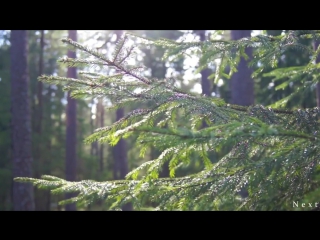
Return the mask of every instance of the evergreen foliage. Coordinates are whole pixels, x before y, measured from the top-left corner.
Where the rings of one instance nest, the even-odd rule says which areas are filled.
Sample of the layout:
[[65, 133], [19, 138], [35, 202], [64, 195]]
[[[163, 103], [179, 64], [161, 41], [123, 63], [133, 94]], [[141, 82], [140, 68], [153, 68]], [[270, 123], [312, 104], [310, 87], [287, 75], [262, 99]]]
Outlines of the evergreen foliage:
[[[73, 201], [86, 205], [98, 199], [104, 199], [110, 208], [118, 210], [125, 203], [132, 202], [135, 209], [141, 209], [146, 201], [153, 201], [159, 210], [288, 210], [293, 209], [292, 201], [320, 199], [319, 180], [319, 123], [320, 109], [282, 109], [266, 107], [260, 105], [245, 107], [229, 104], [219, 98], [201, 96], [182, 91], [176, 86], [174, 79], [148, 79], [143, 74], [143, 67], [128, 65], [128, 59], [134, 55], [134, 49], [128, 40], [133, 35], [127, 34], [118, 43], [111, 60], [96, 51], [69, 39], [61, 40], [66, 44], [89, 55], [89, 59], [76, 59], [62, 58], [57, 61], [67, 66], [91, 65], [114, 69], [113, 74], [107, 76], [96, 72], [79, 72], [80, 79], [76, 79], [54, 76], [40, 76], [39, 80], [47, 83], [61, 85], [76, 98], [99, 96], [108, 97], [114, 104], [113, 109], [144, 103], [148, 103], [149, 108], [141, 108], [133, 110], [124, 117], [110, 126], [99, 128], [84, 141], [89, 144], [95, 141], [104, 142], [114, 145], [122, 138], [127, 138], [135, 132], [139, 135], [136, 143], [140, 148], [141, 157], [149, 147], [155, 147], [161, 151], [158, 158], [144, 163], [129, 173], [126, 180], [99, 182], [88, 180], [77, 182], [69, 182], [56, 177], [45, 175], [41, 179], [27, 178], [16, 178], [15, 181], [30, 182], [40, 188], [51, 189], [53, 193], [78, 192], [78, 196], [60, 203], [65, 204]], [[318, 69], [320, 65], [314, 61], [320, 52], [319, 48], [315, 51], [300, 42], [304, 39], [320, 39], [320, 30], [287, 31], [284, 35], [274, 36], [261, 35], [236, 41], [210, 40], [203, 42], [178, 42], [166, 39], [156, 40], [143, 38], [145, 44], [153, 44], [167, 49], [166, 57], [179, 57], [188, 49], [201, 54], [199, 72], [216, 59], [221, 59], [220, 65], [212, 76], [215, 82], [222, 76], [229, 78], [236, 70], [241, 57], [247, 58], [244, 50], [248, 47], [255, 48], [251, 65], [260, 65], [254, 76], [259, 75], [264, 69], [277, 68], [266, 75], [274, 77], [275, 81], [282, 79], [287, 80], [277, 88], [286, 88], [291, 82], [299, 81], [312, 90], [318, 82]], [[306, 66], [277, 69], [278, 58], [289, 49], [310, 53], [310, 61]], [[196, 173], [180, 177], [175, 177], [176, 170], [189, 164], [191, 158], [197, 158], [202, 164], [202, 170]], [[166, 162], [169, 162], [170, 178], [159, 178], [159, 173]], [[219, 153], [220, 158], [214, 162], [207, 156], [210, 152]], [[238, 193], [244, 186], [248, 191], [248, 197], [242, 199]], [[180, 126], [176, 120], [178, 114], [184, 116], [184, 127]], [[287, 98], [275, 103], [272, 107], [282, 107]], [[209, 127], [200, 127], [204, 120]], [[303, 91], [302, 87], [295, 92]]]

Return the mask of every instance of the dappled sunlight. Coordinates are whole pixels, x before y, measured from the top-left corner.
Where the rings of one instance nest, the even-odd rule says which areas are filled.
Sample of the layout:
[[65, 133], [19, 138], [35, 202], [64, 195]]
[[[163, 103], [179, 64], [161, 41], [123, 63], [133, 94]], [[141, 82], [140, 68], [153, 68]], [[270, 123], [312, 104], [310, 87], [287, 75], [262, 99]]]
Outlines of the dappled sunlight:
[[[90, 211], [101, 210], [204, 211], [247, 210], [252, 211], [271, 210], [320, 210], [316, 203], [320, 195], [319, 155], [320, 127], [319, 52], [320, 30], [18, 30], [0, 30], [0, 166], [0, 210]], [[303, 203], [310, 203], [307, 209]]]

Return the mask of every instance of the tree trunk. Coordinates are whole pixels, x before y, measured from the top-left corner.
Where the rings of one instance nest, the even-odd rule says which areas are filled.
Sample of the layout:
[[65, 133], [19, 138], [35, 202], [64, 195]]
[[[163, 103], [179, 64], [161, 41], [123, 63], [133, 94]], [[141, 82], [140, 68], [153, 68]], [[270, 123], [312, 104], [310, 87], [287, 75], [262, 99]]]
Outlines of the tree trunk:
[[[38, 90], [37, 94], [38, 102], [38, 118], [37, 131], [40, 135], [42, 131], [42, 105], [43, 99], [42, 95], [43, 87], [43, 83], [40, 81], [38, 81]], [[44, 30], [41, 30], [40, 33], [40, 50], [39, 69], [39, 75], [40, 77], [43, 73], [43, 65], [44, 45]]]
[[[124, 139], [121, 139], [114, 148], [113, 150], [114, 160], [114, 175], [115, 179], [124, 179], [126, 175], [128, 172], [127, 149], [126, 142]], [[124, 117], [124, 110], [125, 109], [121, 108], [116, 110], [116, 121]], [[133, 210], [132, 203], [127, 203], [129, 204], [125, 204], [122, 208], [123, 211], [131, 211]], [[122, 30], [116, 30], [115, 33], [117, 36], [117, 40], [120, 40], [120, 38], [123, 32]]]
[[[50, 84], [48, 87], [47, 97], [48, 95], [47, 101], [48, 111], [47, 118], [45, 118], [48, 126], [52, 126], [53, 125], [52, 116], [52, 106], [50, 100], [51, 100], [52, 92], [52, 87]], [[51, 156], [50, 158], [52, 152], [51, 143], [51, 138], [49, 138], [46, 143], [46, 145], [45, 147], [48, 154], [49, 152], [49, 156], [46, 157], [45, 160], [44, 164], [46, 165], [48, 170], [47, 174], [51, 175], [51, 160], [52, 162]], [[51, 194], [50, 190], [47, 190], [46, 209], [49, 210], [50, 210], [51, 206]], [[61, 122], [58, 123], [61, 124]]]
[[[320, 84], [318, 83], [317, 82], [316, 89], [316, 93], [317, 103], [317, 107], [320, 107]], [[315, 41], [314, 44], [314, 49], [315, 51], [318, 47], [320, 43], [320, 41]], [[316, 60], [317, 64], [318, 63], [320, 62], [320, 57], [318, 56]]]
[[[98, 114], [98, 104], [95, 104], [94, 98], [93, 97], [91, 102], [92, 104], [92, 108], [95, 107], [95, 114], [91, 113], [91, 117], [90, 122], [92, 134], [99, 126]], [[95, 140], [95, 142], [91, 143], [90, 154], [92, 156], [95, 158], [97, 158], [98, 154], [98, 144]], [[95, 119], [91, 118], [94, 116], [95, 116]]]
[[[234, 73], [231, 79], [231, 103], [233, 104], [245, 106], [254, 105], [254, 83], [252, 77], [251, 78], [252, 70], [248, 67], [248, 63], [252, 57], [252, 48], [246, 48], [245, 52], [249, 57], [248, 61], [241, 57], [240, 62], [238, 66], [238, 72]], [[232, 40], [238, 40], [247, 37], [251, 37], [251, 30], [231, 30], [231, 36]], [[248, 192], [244, 187], [239, 193], [242, 198], [248, 197]]]
[[[91, 109], [90, 120], [91, 133], [93, 133], [95, 129], [93, 118], [93, 114]], [[90, 155], [93, 156], [94, 154], [94, 146], [92, 142], [91, 144], [90, 151]], [[93, 108], [94, 104], [94, 98], [92, 98], [91, 101], [91, 108]]]
[[[238, 66], [238, 72], [234, 73], [231, 79], [230, 86], [231, 84], [231, 103], [244, 106], [248, 106], [254, 104], [254, 83], [251, 77], [252, 71], [248, 66], [248, 62], [250, 59], [247, 61], [242, 57]], [[251, 30], [231, 30], [231, 36], [232, 40], [236, 40], [247, 37], [251, 37]], [[251, 58], [252, 56], [252, 48], [248, 48], [244, 52]]]
[[[93, 133], [95, 129], [99, 128], [99, 116], [98, 118], [99, 112], [99, 103], [95, 104], [94, 97], [92, 100], [92, 106], [95, 106], [95, 114], [94, 114], [91, 113], [91, 117], [90, 121], [92, 132]], [[91, 143], [91, 147], [90, 152], [91, 156], [92, 156], [95, 158], [93, 159], [98, 158], [98, 151], [99, 149], [98, 142], [94, 141], [96, 142]], [[93, 114], [95, 116], [95, 119], [92, 119], [92, 118]]]
[[[99, 165], [99, 170], [101, 175], [103, 172], [104, 165], [103, 156], [104, 149], [103, 148], [103, 144], [100, 144]], [[100, 117], [100, 127], [104, 127], [104, 112], [103, 99], [99, 99], [100, 103], [100, 111], [99, 109]]]
[[[100, 118], [99, 120], [100, 116], [99, 118], [100, 112], [99, 113], [100, 109], [100, 104], [99, 99], [97, 99], [98, 101], [96, 105], [96, 111], [95, 116], [96, 116], [95, 120], [95, 124], [96, 128], [99, 128]], [[94, 154], [96, 157], [96, 158], [98, 162], [99, 150], [99, 145], [97, 141], [95, 141], [94, 144]]]
[[[209, 79], [208, 78], [210, 74], [210, 70], [207, 68], [205, 69], [204, 69], [200, 72], [201, 74], [201, 78], [202, 94], [206, 96], [211, 96], [211, 84]], [[205, 34], [206, 30], [200, 30], [199, 29], [198, 34], [200, 37], [200, 41], [204, 42], [205, 40], [206, 42], [206, 38]]]
[[[115, 176], [120, 178], [118, 179], [125, 179], [125, 177], [128, 172], [127, 150], [127, 148], [126, 142], [124, 139], [120, 139], [120, 140], [114, 148], [113, 150], [114, 154], [115, 168], [116, 172]], [[116, 120], [118, 120], [124, 117], [124, 110], [125, 109], [121, 108], [116, 110]], [[127, 203], [129, 204], [125, 204], [122, 208], [123, 211], [130, 211], [134, 210], [131, 208], [133, 208], [131, 203]]]
[[[43, 168], [44, 163], [42, 159], [42, 130], [43, 108], [43, 94], [42, 96], [43, 88], [43, 84], [40, 80], [37, 83], [37, 95], [38, 103], [36, 107], [35, 118], [35, 133], [39, 142], [36, 143], [34, 155], [34, 161], [37, 162], [35, 170], [35, 177], [38, 178], [41, 176], [41, 172]], [[35, 187], [34, 189], [35, 195], [35, 208], [37, 211], [50, 210], [48, 202], [50, 198], [50, 191], [46, 190], [44, 191]], [[44, 46], [44, 30], [40, 30], [40, 42], [39, 65], [39, 77], [44, 73], [43, 70], [44, 62], [43, 64]], [[44, 174], [50, 174], [48, 171]]]
[[[76, 124], [77, 119], [76, 116], [77, 105], [76, 100], [70, 97], [70, 92], [68, 92], [67, 101], [68, 101], [67, 106], [66, 116], [67, 120], [66, 133], [66, 166], [65, 164], [66, 170], [66, 181], [75, 181], [76, 179], [76, 134], [77, 127]], [[77, 73], [75, 67], [69, 67], [67, 73], [67, 78], [77, 78]], [[77, 30], [69, 30], [68, 37], [74, 41], [77, 41]], [[76, 211], [76, 204], [74, 203], [72, 204], [67, 204], [65, 210], [68, 211]], [[76, 58], [76, 53], [68, 50], [68, 58]], [[67, 193], [65, 198], [70, 198], [76, 195], [73, 193]]]
[[[27, 42], [27, 30], [12, 30], [11, 33], [11, 90], [12, 136], [13, 177], [32, 177], [32, 153], [31, 130], [31, 119], [29, 105], [29, 92], [28, 94], [29, 85], [27, 58], [28, 53]], [[13, 209], [16, 211], [31, 211], [35, 209], [34, 202], [34, 192], [32, 184], [13, 182]]]
[[[208, 78], [210, 74], [210, 70], [207, 68], [205, 69], [204, 69], [200, 72], [201, 76], [201, 80], [202, 94], [206, 96], [211, 96], [211, 92], [212, 92], [210, 80]], [[199, 36], [200, 37], [200, 41], [204, 42], [206, 39], [206, 38], [205, 34], [206, 30], [196, 30], [196, 32]], [[204, 128], [208, 126], [206, 122], [204, 120], [202, 123], [202, 127]]]

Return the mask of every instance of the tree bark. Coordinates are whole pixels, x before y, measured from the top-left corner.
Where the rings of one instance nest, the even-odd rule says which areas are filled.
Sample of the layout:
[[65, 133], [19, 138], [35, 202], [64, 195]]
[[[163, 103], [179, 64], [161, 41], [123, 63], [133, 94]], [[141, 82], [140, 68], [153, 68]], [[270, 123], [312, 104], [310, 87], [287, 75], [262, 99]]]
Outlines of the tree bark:
[[[77, 104], [76, 100], [70, 97], [70, 92], [68, 92], [67, 101], [68, 101], [67, 106], [66, 116], [67, 120], [66, 133], [66, 178], [67, 181], [76, 181], [76, 166], [77, 162], [76, 155], [76, 134], [77, 126], [76, 122]], [[67, 71], [67, 78], [77, 78], [77, 73], [75, 67], [69, 67]], [[77, 30], [69, 30], [68, 37], [74, 41], [77, 41]], [[76, 203], [66, 205], [65, 210], [68, 211], [76, 211]], [[68, 50], [68, 58], [76, 58], [76, 53]], [[65, 198], [70, 198], [76, 195], [72, 193], [67, 193]]]
[[[11, 30], [11, 77], [11, 109], [12, 117], [11, 121], [12, 127], [12, 145], [13, 173], [13, 177], [32, 177], [32, 153], [31, 130], [31, 121], [28, 89], [29, 89], [28, 67], [27, 62], [28, 49], [27, 44], [27, 30]], [[32, 211], [35, 209], [34, 202], [34, 192], [32, 184], [13, 182], [13, 209], [16, 211]]]
[[[252, 77], [251, 78], [252, 70], [248, 67], [248, 63], [252, 57], [252, 48], [246, 48], [245, 52], [249, 57], [248, 62], [241, 56], [240, 62], [238, 66], [238, 72], [234, 73], [231, 79], [231, 103], [233, 104], [245, 106], [254, 105], [254, 83]], [[251, 30], [231, 30], [231, 36], [232, 40], [238, 40], [247, 37], [251, 37]], [[242, 188], [239, 193], [242, 198], [248, 197], [248, 192], [246, 188]]]
[[[99, 169], [101, 174], [103, 173], [104, 165], [103, 157], [104, 150], [103, 146], [105, 145], [101, 144], [100, 144], [99, 165]], [[100, 101], [100, 127], [104, 127], [104, 112], [103, 99], [98, 100]]]
[[[127, 149], [127, 145], [125, 140], [121, 139], [113, 149], [114, 163], [114, 178], [117, 179], [124, 179], [126, 175], [128, 172]], [[116, 114], [116, 121], [124, 117], [124, 110], [124, 108], [117, 109]], [[122, 208], [123, 211], [131, 211], [133, 210], [132, 203], [127, 203], [129, 204], [125, 204]], [[117, 40], [120, 40], [120, 38], [123, 32], [123, 30], [116, 30], [115, 33], [117, 36]]]
[[[93, 97], [92, 102], [92, 106], [95, 106], [95, 114], [94, 114], [91, 113], [91, 117], [90, 121], [92, 132], [93, 133], [95, 129], [99, 128], [99, 116], [98, 118], [99, 112], [99, 101], [96, 105]], [[94, 156], [94, 158], [98, 158], [98, 154], [99, 148], [98, 142], [94, 141], [96, 142], [91, 143], [91, 147], [90, 152], [91, 156]], [[93, 114], [95, 116], [95, 119], [92, 119], [92, 118]]]
[[[90, 119], [91, 133], [95, 132], [94, 131], [98, 126], [96, 125], [94, 120], [93, 117], [95, 115], [96, 118], [97, 116], [97, 114], [94, 114], [91, 112]], [[92, 142], [94, 143], [91, 143], [90, 154], [91, 156], [95, 156], [96, 154], [95, 155], [97, 143], [96, 142]], [[92, 109], [95, 104], [94, 99], [94, 98], [91, 99]]]
[[[42, 108], [43, 98], [42, 94], [43, 88], [43, 83], [40, 81], [38, 81], [38, 90], [37, 94], [38, 102], [38, 118], [37, 131], [40, 135], [42, 131]], [[40, 77], [43, 73], [43, 65], [44, 45], [44, 30], [41, 30], [40, 33], [40, 50], [39, 69], [39, 75]]]
[[[53, 90], [51, 85], [48, 86], [48, 91], [46, 95], [49, 97], [47, 99], [48, 101], [46, 106], [48, 106], [48, 112], [46, 120], [48, 126], [52, 126], [53, 121], [52, 120], [52, 105], [50, 99], [51, 101], [52, 92]], [[52, 152], [51, 139], [49, 138], [46, 143], [46, 145], [45, 147], [47, 151], [48, 154], [49, 152], [49, 156], [47, 157], [46, 158], [44, 164], [46, 164], [48, 171], [49, 176], [51, 173], [51, 162], [52, 160], [50, 156]], [[51, 194], [50, 190], [47, 190], [46, 209], [49, 210], [50, 210], [51, 206]], [[59, 121], [59, 124], [61, 124], [61, 121]]]
[[[34, 161], [37, 162], [35, 170], [35, 177], [38, 178], [41, 176], [41, 172], [45, 163], [42, 159], [42, 131], [43, 109], [43, 84], [40, 80], [37, 83], [37, 95], [38, 103], [36, 107], [35, 118], [35, 133], [38, 137], [38, 143], [36, 143], [34, 155]], [[38, 211], [50, 210], [50, 190], [45, 190], [39, 189], [35, 187], [34, 189], [35, 197], [35, 209]], [[44, 30], [40, 30], [40, 42], [39, 65], [39, 77], [44, 73], [43, 67], [44, 68], [43, 56], [44, 54]], [[46, 172], [45, 174], [50, 174], [50, 172]]]
[[[234, 73], [231, 79], [230, 86], [231, 84], [231, 103], [244, 106], [248, 106], [254, 104], [254, 83], [251, 77], [252, 71], [248, 66], [248, 62], [242, 57], [238, 66], [238, 72]], [[251, 30], [231, 30], [231, 36], [232, 40], [238, 40], [247, 37], [251, 37]], [[244, 52], [251, 58], [252, 56], [252, 48], [248, 48]]]
[[[115, 164], [117, 169], [116, 177], [119, 177], [119, 179], [125, 179], [125, 177], [128, 172], [128, 168], [127, 151], [127, 145], [125, 140], [124, 139], [120, 139], [120, 140], [114, 148], [114, 156]], [[116, 119], [118, 120], [124, 117], [124, 110], [125, 109], [121, 108], [116, 110]], [[122, 208], [123, 211], [131, 211], [133, 210], [132, 203], [127, 203], [129, 204], [125, 204]]]
[[[201, 74], [201, 78], [202, 94], [206, 96], [211, 96], [211, 84], [209, 79], [208, 78], [210, 74], [210, 70], [207, 68], [205, 69], [204, 69], [200, 72]], [[200, 37], [200, 41], [204, 42], [205, 40], [206, 42], [206, 38], [205, 34], [206, 30], [198, 30], [198, 34]]]
[[[207, 68], [205, 69], [204, 69], [200, 72], [201, 76], [201, 83], [202, 91], [202, 95], [209, 96], [211, 96], [212, 91], [211, 86], [211, 84], [208, 78], [210, 74], [210, 70]], [[205, 40], [206, 42], [206, 38], [205, 34], [206, 30], [196, 30], [196, 32], [199, 36], [200, 37], [200, 41], [204, 42]], [[206, 122], [204, 120], [202, 123], [202, 128], [204, 128], [208, 126]]]

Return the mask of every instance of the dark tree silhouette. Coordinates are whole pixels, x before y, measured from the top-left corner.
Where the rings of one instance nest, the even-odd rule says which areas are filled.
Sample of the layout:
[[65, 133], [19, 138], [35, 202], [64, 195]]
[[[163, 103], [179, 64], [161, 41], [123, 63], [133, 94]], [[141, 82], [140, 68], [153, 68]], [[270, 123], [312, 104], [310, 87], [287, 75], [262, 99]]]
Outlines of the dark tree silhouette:
[[[127, 145], [125, 140], [124, 139], [120, 139], [120, 140], [117, 144], [113, 149], [114, 161], [114, 179], [125, 179], [125, 177], [128, 172], [127, 148]], [[116, 121], [124, 117], [124, 108], [120, 108], [116, 110]], [[127, 211], [131, 211], [132, 209], [132, 204], [128, 203], [130, 204], [125, 204], [122, 208], [122, 210]], [[121, 30], [116, 30], [115, 33], [117, 36], [117, 40], [119, 40], [124, 31]]]
[[[238, 66], [238, 72], [234, 73], [231, 79], [231, 103], [244, 106], [248, 106], [254, 104], [254, 83], [252, 77], [251, 78], [252, 70], [248, 66], [248, 62], [242, 57]], [[251, 37], [251, 30], [231, 30], [231, 36], [232, 40], [238, 40], [242, 38]], [[252, 53], [252, 48], [248, 48], [244, 51], [251, 59]]]
[[[11, 109], [12, 117], [11, 121], [12, 127], [12, 148], [13, 170], [13, 177], [32, 177], [32, 151], [31, 128], [31, 120], [29, 104], [29, 95], [28, 93], [29, 85], [27, 58], [28, 53], [27, 42], [27, 30], [12, 30], [11, 33], [11, 99]], [[22, 184], [17, 182], [13, 182], [13, 209], [19, 211], [30, 211], [34, 210], [34, 197], [33, 186], [30, 184]]]
[[[76, 156], [76, 134], [77, 126], [76, 122], [77, 122], [76, 116], [77, 112], [77, 105], [76, 100], [70, 97], [70, 92], [68, 92], [67, 101], [68, 101], [67, 105], [66, 116], [67, 120], [66, 133], [66, 179], [70, 181], [76, 181], [76, 165], [77, 161]], [[67, 78], [77, 78], [77, 73], [75, 67], [69, 67], [67, 73]], [[77, 30], [69, 30], [69, 38], [77, 42]], [[76, 204], [69, 204], [65, 206], [67, 211], [76, 211]], [[76, 53], [68, 50], [68, 58], [76, 58]], [[66, 194], [66, 198], [69, 198], [75, 196], [74, 194], [70, 194]]]

